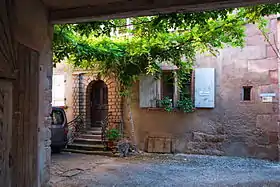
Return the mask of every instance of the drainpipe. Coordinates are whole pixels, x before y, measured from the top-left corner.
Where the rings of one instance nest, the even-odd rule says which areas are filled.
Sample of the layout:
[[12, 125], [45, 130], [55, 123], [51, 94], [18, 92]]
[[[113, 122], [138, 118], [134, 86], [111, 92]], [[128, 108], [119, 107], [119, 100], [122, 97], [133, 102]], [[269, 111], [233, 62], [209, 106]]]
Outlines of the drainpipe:
[[[277, 55], [278, 67], [278, 119], [277, 123], [278, 127], [278, 161], [280, 161], [280, 101], [279, 97], [280, 91], [280, 52], [279, 50]], [[277, 41], [276, 46], [278, 46], [277, 49], [280, 49], [280, 14], [277, 14], [277, 24], [276, 37]]]

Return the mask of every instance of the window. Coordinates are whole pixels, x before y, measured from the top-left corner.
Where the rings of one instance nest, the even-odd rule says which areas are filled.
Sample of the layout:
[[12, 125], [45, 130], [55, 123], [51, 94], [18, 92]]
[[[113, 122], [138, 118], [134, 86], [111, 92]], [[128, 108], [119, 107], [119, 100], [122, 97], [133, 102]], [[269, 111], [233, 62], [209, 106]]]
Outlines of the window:
[[252, 86], [244, 86], [243, 89], [242, 93], [243, 92], [242, 94], [243, 96], [243, 99], [242, 97], [243, 101], [251, 101], [251, 94]]
[[[140, 108], [145, 108], [158, 107], [157, 101], [165, 98], [166, 97], [172, 99], [172, 104], [176, 107], [180, 91], [177, 84], [177, 74], [175, 70], [164, 70], [162, 75], [159, 80], [152, 76], [144, 76], [140, 77], [139, 88], [139, 104]], [[194, 79], [192, 79], [192, 73], [189, 74], [187, 79], [183, 86], [184, 91], [180, 92], [187, 94], [184, 96], [194, 98], [195, 107], [200, 108], [215, 108], [215, 68], [196, 68], [194, 72]]]
[[63, 125], [64, 121], [64, 116], [62, 112], [58, 110], [53, 110], [51, 114], [52, 124], [53, 125]]
[[174, 86], [175, 88], [174, 81], [174, 77], [173, 72], [163, 72], [162, 75], [161, 80], [162, 88], [161, 93], [162, 91], [162, 95], [161, 99], [168, 97], [169, 98], [173, 100], [174, 96]]
[[192, 98], [193, 95], [192, 90], [192, 74], [194, 72], [189, 73], [191, 74], [188, 74], [186, 78], [187, 78], [187, 79], [182, 86], [183, 91], [181, 92], [180, 97], [181, 98], [185, 97]]
[[173, 71], [163, 71], [162, 76], [158, 79], [152, 76], [143, 76], [140, 78], [139, 87], [139, 93], [140, 107], [143, 108], [148, 108], [159, 107], [159, 102], [157, 101], [165, 99], [167, 96], [171, 101], [172, 99], [172, 105], [176, 107], [176, 101], [178, 100], [177, 95], [178, 90], [177, 88], [176, 73]]

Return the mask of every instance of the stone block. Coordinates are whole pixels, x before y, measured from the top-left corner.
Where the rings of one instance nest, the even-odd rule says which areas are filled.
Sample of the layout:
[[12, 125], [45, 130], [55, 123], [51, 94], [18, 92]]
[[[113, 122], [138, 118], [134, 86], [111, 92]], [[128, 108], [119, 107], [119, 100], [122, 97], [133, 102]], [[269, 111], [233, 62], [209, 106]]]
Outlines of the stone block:
[[224, 154], [222, 150], [221, 149], [221, 144], [205, 142], [188, 142], [186, 145], [186, 151], [187, 153], [198, 154], [216, 155], [222, 155]]
[[264, 131], [265, 132], [277, 132], [278, 130], [278, 125], [277, 123], [278, 119], [278, 115], [257, 115], [257, 118], [256, 127]]
[[241, 49], [240, 50], [240, 51], [236, 57], [236, 58], [240, 59], [244, 59], [253, 60], [263, 59], [267, 57], [266, 50], [266, 45], [262, 45], [258, 46], [247, 46]]
[[254, 36], [250, 36], [246, 37], [246, 45], [249, 46], [255, 46], [262, 45], [268, 43], [264, 40], [266, 39], [261, 35], [252, 35]]
[[258, 87], [259, 91], [259, 94], [264, 93], [276, 93], [276, 97], [278, 94], [277, 95], [278, 89], [278, 84], [271, 84], [267, 85], [261, 85]]
[[260, 30], [257, 28], [255, 24], [247, 24], [246, 27], [245, 33], [247, 37], [249, 37], [257, 35], [261, 35], [262, 34]]
[[269, 144], [278, 144], [279, 141], [278, 132], [269, 132]]
[[225, 137], [222, 135], [214, 135], [198, 132], [193, 132], [193, 141], [200, 142], [220, 142], [224, 141]]
[[270, 83], [271, 82], [273, 84], [278, 84], [278, 70], [269, 70]]
[[271, 45], [267, 45], [267, 50], [266, 48], [267, 52], [267, 58], [277, 58], [277, 50], [276, 45], [272, 45], [271, 47]]
[[259, 145], [269, 145], [269, 141], [270, 142], [268, 133], [264, 132], [262, 132], [257, 135], [256, 136], [256, 143]]
[[274, 70], [278, 68], [278, 64], [276, 59], [271, 59], [265, 58], [267, 59], [262, 59], [248, 60], [248, 71], [251, 72], [263, 72], [271, 70]]
[[275, 161], [278, 160], [278, 151], [279, 153], [278, 146], [276, 145], [267, 145], [269, 146], [262, 145], [258, 145], [254, 147], [254, 156], [261, 159], [266, 159]]
[[228, 142], [224, 144], [223, 147], [226, 155], [231, 155], [240, 156], [244, 157], [242, 156], [250, 156], [248, 146], [246, 143], [247, 142]]

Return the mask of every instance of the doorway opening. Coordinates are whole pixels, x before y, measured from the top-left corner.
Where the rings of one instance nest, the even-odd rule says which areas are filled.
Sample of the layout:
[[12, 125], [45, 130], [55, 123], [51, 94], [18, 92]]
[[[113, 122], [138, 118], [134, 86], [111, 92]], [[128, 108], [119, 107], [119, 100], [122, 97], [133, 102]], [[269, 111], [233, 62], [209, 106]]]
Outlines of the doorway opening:
[[87, 111], [90, 116], [90, 126], [93, 127], [101, 127], [101, 122], [107, 117], [108, 113], [108, 88], [105, 82], [101, 80], [97, 80], [99, 81], [94, 81], [90, 83], [88, 87], [89, 95], [90, 108], [89, 106], [88, 110], [90, 111]]

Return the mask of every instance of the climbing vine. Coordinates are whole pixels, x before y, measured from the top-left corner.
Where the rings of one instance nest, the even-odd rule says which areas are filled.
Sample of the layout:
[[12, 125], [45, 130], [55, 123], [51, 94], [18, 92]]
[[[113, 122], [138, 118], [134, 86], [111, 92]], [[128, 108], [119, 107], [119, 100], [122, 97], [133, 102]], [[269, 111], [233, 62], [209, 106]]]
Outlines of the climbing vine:
[[[135, 81], [143, 74], [150, 74], [159, 77], [161, 72], [159, 62], [167, 62], [177, 66], [178, 82], [179, 87], [183, 87], [185, 81], [189, 79], [189, 75], [192, 70], [196, 54], [201, 53], [208, 52], [214, 55], [218, 53], [218, 50], [226, 46], [242, 47], [244, 43], [245, 32], [245, 24], [259, 21], [265, 15], [280, 13], [280, 4], [262, 5], [244, 8], [194, 13], [176, 13], [165, 15], [160, 15], [145, 17], [131, 18], [129, 23], [124, 19], [104, 21], [98, 21], [87, 23], [71, 25], [55, 25], [53, 45], [54, 56], [53, 61], [57, 63], [65, 60], [75, 66], [80, 68], [98, 70], [102, 74], [106, 76], [115, 76], [120, 83], [122, 89], [121, 94], [127, 97], [127, 105], [129, 109], [129, 116], [134, 144], [136, 144], [136, 139], [134, 133], [134, 125], [130, 102], [131, 88]], [[178, 107], [185, 112], [191, 112], [193, 109], [190, 97], [182, 97], [178, 103]], [[165, 105], [169, 111], [170, 103], [166, 100]]]
[[161, 71], [158, 62], [168, 62], [174, 64], [179, 68], [178, 72], [178, 83], [180, 87], [188, 78], [187, 76], [192, 69], [194, 61], [195, 54], [200, 53], [209, 52], [213, 54], [217, 54], [218, 50], [226, 46], [243, 46], [244, 42], [244, 38], [245, 24], [259, 21], [263, 15], [279, 12], [279, 3], [272, 5], [262, 5], [244, 8], [195, 13], [176, 13], [165, 15], [160, 15], [147, 17], [131, 18], [129, 23], [124, 19], [104, 21], [98, 21], [87, 23], [71, 25], [55, 25], [54, 30], [54, 41], [53, 45], [54, 57], [54, 62], [56, 63], [66, 59], [76, 67], [88, 69], [98, 69], [103, 75], [113, 75], [117, 77], [124, 91], [127, 93], [135, 81], [142, 74], [150, 74], [158, 76]]

